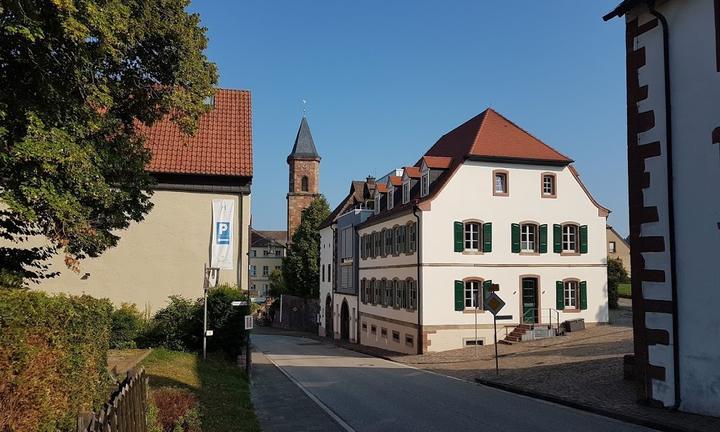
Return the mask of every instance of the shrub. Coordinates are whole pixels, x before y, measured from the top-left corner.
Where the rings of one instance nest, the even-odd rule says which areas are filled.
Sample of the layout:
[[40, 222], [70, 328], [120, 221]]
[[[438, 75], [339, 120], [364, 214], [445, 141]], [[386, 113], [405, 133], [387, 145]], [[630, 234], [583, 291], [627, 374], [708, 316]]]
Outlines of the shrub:
[[619, 296], [618, 291], [618, 286], [620, 283], [624, 283], [629, 279], [628, 274], [623, 265], [622, 261], [618, 258], [608, 258], [608, 265], [607, 269], [608, 281], [608, 297], [609, 307], [613, 309], [618, 308], [618, 300]]
[[187, 390], [178, 388], [164, 387], [152, 391], [152, 402], [156, 408], [157, 422], [163, 432], [200, 432], [200, 419], [197, 399], [194, 394]]
[[[237, 287], [225, 284], [212, 289], [208, 294], [208, 329], [212, 329], [214, 333], [212, 337], [208, 338], [208, 347], [210, 351], [222, 350], [233, 358], [242, 352], [245, 338], [244, 317], [248, 311], [248, 307], [232, 307], [231, 301], [249, 300]], [[200, 318], [202, 321], [202, 299], [199, 299], [200, 309]]]
[[135, 339], [140, 335], [145, 326], [145, 319], [134, 304], [123, 303], [120, 308], [114, 310], [111, 316], [112, 323], [111, 325], [110, 348], [116, 349], [131, 348], [136, 348], [136, 343]]
[[141, 335], [136, 338], [137, 346], [142, 347], [163, 347], [171, 350], [188, 351], [197, 350], [201, 347], [202, 325], [202, 309], [201, 304], [186, 299], [178, 295], [169, 297], [169, 304], [165, 308], [158, 310]]
[[94, 410], [107, 400], [107, 390], [110, 380], [107, 370], [107, 360], [112, 306], [108, 300], [99, 300], [88, 296], [70, 297], [62, 295], [52, 296], [37, 291], [15, 290], [0, 290], [0, 408], [0, 431], [69, 431], [75, 429], [78, 410]]

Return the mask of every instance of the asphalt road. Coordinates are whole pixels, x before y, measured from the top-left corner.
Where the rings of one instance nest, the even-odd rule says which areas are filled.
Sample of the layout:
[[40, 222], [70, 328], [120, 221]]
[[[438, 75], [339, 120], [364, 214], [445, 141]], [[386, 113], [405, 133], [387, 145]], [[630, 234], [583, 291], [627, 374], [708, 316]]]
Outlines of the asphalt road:
[[345, 425], [345, 430], [366, 431], [467, 431], [598, 432], [652, 431], [650, 429], [535, 399], [423, 371], [388, 361], [346, 350], [309, 339], [276, 335], [257, 335], [252, 337], [254, 345], [292, 379]]

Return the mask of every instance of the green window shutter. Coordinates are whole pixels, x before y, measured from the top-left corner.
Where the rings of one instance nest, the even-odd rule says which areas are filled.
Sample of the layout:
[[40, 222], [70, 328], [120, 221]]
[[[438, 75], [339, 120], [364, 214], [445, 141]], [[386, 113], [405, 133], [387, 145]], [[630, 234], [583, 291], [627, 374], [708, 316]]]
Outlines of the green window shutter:
[[588, 229], [587, 225], [583, 225], [581, 226], [580, 227], [580, 253], [583, 254], [588, 253]]
[[488, 222], [483, 224], [483, 252], [492, 252], [492, 223]]
[[547, 248], [548, 226], [545, 224], [539, 226], [539, 253], [547, 253]]
[[454, 289], [455, 301], [455, 311], [463, 311], [465, 307], [464, 296], [464, 285], [463, 281], [456, 280]]
[[559, 310], [563, 310], [564, 308], [564, 285], [562, 281], [556, 281], [556, 309]]
[[586, 310], [587, 308], [587, 282], [585, 281], [581, 281], [579, 285], [580, 289], [579, 298], [580, 296], [580, 309], [582, 310]]
[[455, 221], [454, 224], [454, 252], [464, 252], [464, 223]]
[[516, 223], [511, 223], [511, 253], [519, 253], [521, 249], [520, 248], [520, 225]]
[[558, 224], [554, 224], [553, 227], [553, 247], [554, 253], [562, 253], [562, 226]]
[[483, 298], [482, 296], [483, 302], [483, 309], [485, 310], [487, 309], [485, 305], [486, 301], [489, 296], [491, 292], [491, 290], [492, 280], [487, 280], [483, 282]]

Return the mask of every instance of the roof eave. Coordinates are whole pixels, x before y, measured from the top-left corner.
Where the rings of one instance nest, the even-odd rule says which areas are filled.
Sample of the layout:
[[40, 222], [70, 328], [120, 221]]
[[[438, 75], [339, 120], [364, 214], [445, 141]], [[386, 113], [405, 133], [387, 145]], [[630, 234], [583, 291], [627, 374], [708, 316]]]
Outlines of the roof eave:
[[545, 159], [523, 158], [475, 155], [468, 155], [465, 160], [489, 162], [498, 162], [518, 164], [546, 165], [555, 166], [567, 166], [575, 161], [568, 159], [563, 160]]
[[638, 4], [642, 2], [646, 2], [649, 0], [625, 0], [609, 13], [602, 17], [604, 21], [608, 21], [616, 17], [621, 17], [624, 15]]

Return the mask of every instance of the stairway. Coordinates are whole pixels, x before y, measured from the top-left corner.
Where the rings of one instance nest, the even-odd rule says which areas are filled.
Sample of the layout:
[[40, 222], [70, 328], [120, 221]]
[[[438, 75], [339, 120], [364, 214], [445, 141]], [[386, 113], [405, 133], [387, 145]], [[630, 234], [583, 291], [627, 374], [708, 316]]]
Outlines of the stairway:
[[532, 329], [531, 325], [524, 324], [520, 324], [512, 330], [512, 332], [507, 335], [505, 339], [499, 342], [510, 345], [514, 342], [519, 342], [522, 340], [522, 336], [528, 331]]

